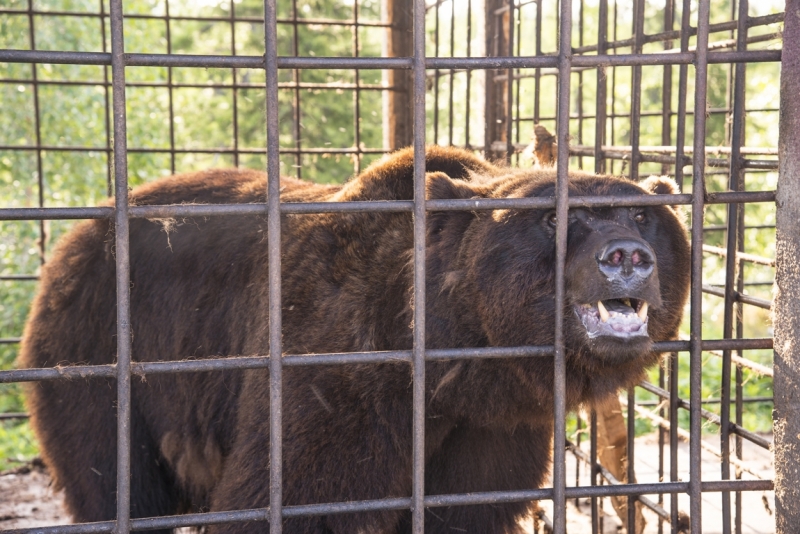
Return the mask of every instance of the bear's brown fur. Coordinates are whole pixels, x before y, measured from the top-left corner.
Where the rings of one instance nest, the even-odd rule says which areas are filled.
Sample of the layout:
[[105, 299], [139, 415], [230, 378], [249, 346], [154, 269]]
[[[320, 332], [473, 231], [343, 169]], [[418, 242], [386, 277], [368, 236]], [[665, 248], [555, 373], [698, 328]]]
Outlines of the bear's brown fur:
[[[675, 338], [689, 283], [689, 250], [682, 221], [671, 207], [571, 210], [568, 250], [565, 321], [568, 408], [594, 401], [637, 381], [658, 356], [648, 351], [649, 341]], [[269, 370], [254, 370], [150, 375], [132, 384], [132, 517], [264, 507], [269, 504]], [[130, 231], [133, 356], [136, 362], [268, 354], [266, 218], [239, 216], [183, 219], [175, 222], [132, 220]], [[406, 349], [411, 348], [412, 230], [410, 213], [284, 215], [282, 219], [283, 349], [288, 354]], [[409, 496], [411, 491], [412, 385], [410, 366], [405, 362], [284, 368], [284, 504], [289, 505]], [[545, 345], [553, 343], [555, 245], [552, 209], [429, 213], [427, 239], [427, 348]], [[552, 357], [431, 361], [426, 366], [425, 492], [430, 494], [538, 488], [549, 470], [552, 441], [553, 366]], [[21, 367], [113, 363], [116, 349], [113, 225], [108, 220], [82, 222], [63, 240], [42, 273], [42, 284], [24, 333]], [[65, 489], [67, 506], [77, 522], [105, 520], [115, 517], [116, 443], [116, 386], [110, 378], [36, 382], [27, 390], [32, 421], [58, 486]], [[628, 342], [589, 337], [574, 306], [618, 296], [604, 294], [604, 279], [598, 279], [592, 238], [632, 237], [657, 252], [657, 267], [650, 282], [649, 336]], [[428, 198], [553, 196], [554, 171], [514, 171], [489, 164], [462, 150], [430, 147], [426, 158]], [[265, 175], [253, 170], [222, 170], [174, 176], [135, 189], [129, 196], [132, 204], [245, 203], [265, 201]], [[289, 202], [412, 199], [412, 152], [405, 149], [376, 164], [343, 186], [323, 186], [285, 178], [281, 198]], [[531, 510], [530, 502], [428, 509], [425, 532], [518, 532], [518, 520]], [[397, 533], [410, 531], [410, 512], [401, 510], [290, 519], [283, 525], [286, 533]], [[571, 196], [671, 192], [668, 180], [650, 179], [638, 186], [622, 178], [576, 174], [570, 176]], [[264, 532], [266, 524], [251, 523], [210, 526], [208, 532]]]

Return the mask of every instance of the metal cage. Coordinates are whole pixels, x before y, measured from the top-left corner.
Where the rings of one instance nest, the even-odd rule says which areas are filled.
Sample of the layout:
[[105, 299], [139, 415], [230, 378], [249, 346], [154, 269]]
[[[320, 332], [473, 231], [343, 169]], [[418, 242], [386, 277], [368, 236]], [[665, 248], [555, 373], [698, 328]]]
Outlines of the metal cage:
[[[667, 0], [659, 14], [662, 31], [645, 33], [645, 19], [654, 15], [644, 0], [623, 3], [598, 0], [596, 25], [585, 14], [583, 1], [560, 0], [557, 7], [537, 0], [464, 0], [468, 15], [457, 29], [454, 2], [384, 0], [382, 20], [361, 17], [358, 1], [353, 2], [351, 19], [300, 17], [297, 0], [290, 2], [289, 17], [279, 16], [278, 0], [265, 0], [263, 14], [238, 14], [231, 0], [228, 17], [169, 13], [169, 0], [162, 15], [123, 12], [123, 0], [100, 1], [92, 13], [41, 9], [31, 0], [25, 6], [0, 9], [0, 16], [27, 18], [28, 44], [0, 51], [0, 63], [30, 65], [30, 75], [0, 79], [0, 84], [23, 84], [32, 87], [36, 142], [23, 145], [2, 142], [1, 150], [35, 153], [39, 206], [0, 208], [0, 221], [39, 221], [41, 261], [45, 261], [45, 220], [113, 219], [116, 230], [117, 321], [118, 359], [114, 365], [0, 371], [0, 383], [98, 377], [116, 378], [118, 399], [118, 500], [116, 520], [92, 524], [25, 529], [30, 532], [120, 532], [267, 519], [274, 534], [281, 531], [282, 518], [386, 509], [411, 509], [414, 532], [422, 532], [426, 507], [540, 500], [553, 502], [553, 517], [541, 519], [553, 532], [565, 533], [567, 499], [591, 498], [592, 532], [600, 531], [600, 498], [627, 495], [629, 531], [634, 530], [636, 500], [658, 513], [660, 530], [677, 528], [679, 508], [675, 498], [664, 508], [664, 495], [689, 494], [691, 532], [702, 532], [701, 493], [722, 492], [723, 532], [741, 532], [741, 491], [772, 491], [773, 480], [740, 480], [742, 440], [770, 449], [767, 439], [743, 428], [744, 404], [770, 399], [746, 399], [742, 389], [744, 367], [771, 375], [771, 369], [746, 358], [742, 351], [773, 348], [772, 338], [745, 338], [741, 321], [743, 305], [769, 309], [770, 301], [744, 293], [748, 282], [742, 274], [744, 263], [773, 266], [775, 261], [745, 253], [744, 230], [773, 231], [774, 224], [745, 225], [744, 204], [776, 202], [775, 190], [746, 190], [745, 174], [778, 170], [777, 147], [745, 147], [746, 113], [778, 113], [777, 106], [747, 107], [745, 76], [746, 64], [781, 62], [780, 48], [749, 49], [748, 44], [781, 42], [773, 27], [784, 20], [783, 12], [750, 17], [748, 0], [734, 1], [727, 21], [711, 23], [711, 1]], [[574, 206], [646, 205], [684, 205], [691, 208], [692, 275], [689, 338], [655, 344], [656, 352], [672, 353], [656, 384], [644, 383], [640, 387], [662, 401], [638, 401], [633, 390], [627, 392], [628, 480], [634, 480], [634, 424], [637, 417], [649, 418], [660, 430], [660, 483], [622, 483], [598, 462], [596, 418], [589, 416], [590, 453], [565, 440], [566, 428], [563, 318], [557, 314], [554, 346], [430, 350], [425, 348], [425, 227], [429, 211], [555, 208], [557, 215], [556, 307], [563, 306], [567, 210]], [[131, 218], [210, 217], [257, 213], [268, 217], [270, 355], [167, 362], [135, 362], [131, 356], [128, 225]], [[129, 517], [131, 378], [155, 373], [270, 368], [270, 502], [268, 508], [140, 519]], [[414, 224], [414, 338], [413, 350], [336, 354], [281, 354], [280, 214], [378, 211], [412, 212]], [[406, 361], [413, 370], [413, 490], [410, 497], [296, 506], [282, 506], [282, 369], [286, 366], [383, 362], [390, 359]], [[555, 359], [555, 439], [552, 487], [510, 492], [426, 495], [424, 489], [424, 381], [426, 360], [494, 357], [542, 357]], [[265, 150], [239, 145], [237, 98], [250, 89], [264, 90], [268, 195], [261, 204], [234, 205], [129, 206], [127, 198], [129, 154], [159, 152], [167, 154], [169, 171], [175, 172], [181, 154], [225, 154], [234, 166]], [[425, 142], [457, 144], [483, 152], [487, 158], [519, 163], [526, 135], [536, 123], [553, 127], [558, 141], [557, 197], [476, 201], [424, 199]], [[280, 203], [280, 173], [301, 176], [310, 156], [350, 157], [354, 173], [373, 157], [406, 145], [414, 145], [414, 201], [339, 203]], [[107, 110], [104, 145], [89, 147], [48, 144], [41, 132], [42, 87], [80, 85], [99, 87]], [[50, 151], [93, 151], [106, 155], [108, 191], [116, 199], [113, 207], [45, 207], [43, 155]], [[173, 95], [184, 87], [229, 91], [233, 101], [232, 144], [226, 148], [185, 148], [176, 139]], [[592, 171], [628, 174], [635, 181], [641, 172], [670, 173], [692, 192], [654, 197], [567, 198], [568, 169], [585, 166]], [[352, 147], [309, 146], [301, 134], [303, 90], [331, 90], [352, 92], [353, 120]], [[128, 147], [126, 88], [149, 87], [167, 90], [170, 127], [167, 147]], [[35, 24], [50, 17], [94, 17], [102, 34], [100, 51], [37, 50]], [[230, 25], [230, 53], [221, 54], [174, 53], [169, 26], [177, 21], [202, 21]], [[332, 26], [352, 32], [351, 57], [314, 57], [301, 53], [303, 25]], [[125, 53], [122, 24], [137, 20], [156, 21], [166, 27], [166, 53]], [[362, 93], [379, 93], [384, 111], [382, 146], [366, 146], [360, 135]], [[700, 463], [704, 420], [720, 427], [721, 480], [703, 480]], [[42, 64], [103, 66], [103, 80], [85, 81], [39, 79], [37, 67]], [[724, 298], [724, 331], [721, 339], [702, 339], [702, 294]], [[681, 409], [690, 413], [690, 479], [677, 478], [678, 419]], [[663, 68], [660, 111], [642, 109], [642, 68]], [[702, 353], [722, 360], [722, 385], [717, 399], [702, 399]], [[728, 68], [727, 105], [706, 109], [710, 65]], [[263, 55], [240, 54], [236, 26], [264, 24]], [[176, 68], [231, 69], [232, 77], [226, 82], [181, 82], [172, 75]], [[726, 277], [722, 285], [703, 284], [703, 253], [724, 258]], [[352, 81], [334, 84], [304, 81], [302, 73], [308, 69], [353, 71]], [[589, 467], [590, 485], [567, 487], [568, 451]], [[160, 82], [126, 81], [126, 67], [165, 67], [168, 77]], [[387, 33], [381, 55], [360, 55], [363, 28]], [[678, 352], [689, 353], [691, 394], [688, 400], [678, 398]], [[707, 121], [726, 117], [725, 147], [706, 147]], [[287, 95], [292, 141], [281, 143], [279, 94]], [[705, 207], [725, 204], [725, 224], [703, 226]], [[642, 124], [660, 123], [661, 145], [642, 145]], [[623, 70], [629, 69], [630, 101], [617, 105]], [[726, 178], [725, 191], [708, 192], [706, 177], [717, 173]], [[725, 232], [725, 248], [704, 245], [704, 232]], [[0, 275], [0, 283], [37, 280], [33, 273]], [[264, 73], [264, 82], [248, 82], [236, 74], [245, 69]], [[467, 36], [463, 57], [454, 46], [456, 30]], [[544, 24], [549, 8], [558, 28], [556, 39]], [[382, 72], [381, 80], [366, 81], [359, 74], [365, 70]], [[721, 404], [720, 416], [702, 408], [708, 401]], [[463, 109], [454, 100], [455, 88], [466, 93]], [[485, 38], [483, 50], [471, 48], [476, 36]], [[693, 129], [693, 146], [686, 146], [687, 126]], [[766, 33], [748, 35], [753, 28], [767, 28]], [[279, 28], [292, 40], [279, 42]], [[15, 344], [20, 340], [11, 336], [0, 343]], [[709, 44], [710, 35], [727, 37]], [[658, 495], [658, 503], [643, 496]]]

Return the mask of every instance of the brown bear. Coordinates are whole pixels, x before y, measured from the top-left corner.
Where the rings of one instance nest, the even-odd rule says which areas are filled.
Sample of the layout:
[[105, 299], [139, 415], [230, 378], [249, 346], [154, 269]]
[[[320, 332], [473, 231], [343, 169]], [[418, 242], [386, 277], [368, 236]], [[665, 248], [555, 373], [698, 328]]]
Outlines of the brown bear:
[[[607, 396], [641, 379], [646, 367], [658, 361], [650, 342], [675, 338], [688, 291], [690, 257], [685, 228], [675, 208], [665, 206], [570, 209], [564, 310], [554, 309], [555, 213], [553, 209], [430, 212], [427, 230], [427, 348], [493, 347], [553, 344], [555, 313], [564, 315], [567, 370], [567, 405], [571, 409]], [[269, 500], [269, 370], [255, 370], [149, 375], [132, 383], [132, 517], [267, 507]], [[134, 361], [153, 361], [268, 354], [266, 218], [261, 215], [130, 222], [131, 304]], [[282, 304], [284, 352], [290, 354], [410, 349], [412, 342], [412, 214], [380, 212], [282, 216]], [[412, 475], [412, 378], [408, 362], [286, 367], [283, 376], [283, 500], [288, 505], [410, 496]], [[548, 473], [553, 439], [553, 363], [551, 357], [429, 361], [426, 366], [425, 493], [436, 494], [538, 488]], [[41, 287], [24, 332], [21, 367], [114, 363], [116, 346], [113, 224], [105, 219], [82, 223], [63, 239], [42, 274]], [[116, 386], [111, 378], [37, 382], [28, 389], [28, 403], [42, 452], [76, 522], [107, 520], [115, 517], [116, 445]], [[496, 166], [460, 149], [430, 147], [426, 152], [427, 192], [430, 199], [552, 197], [555, 190], [554, 170], [513, 170]], [[131, 204], [228, 203], [264, 202], [266, 175], [251, 170], [219, 170], [174, 176], [132, 190]], [[283, 181], [282, 202], [412, 199], [412, 151], [402, 149], [343, 185], [317, 185], [289, 178]], [[519, 532], [519, 520], [533, 509], [528, 502], [427, 509], [426, 532]], [[284, 533], [410, 533], [410, 511], [393, 510], [286, 519]], [[674, 193], [674, 182], [652, 177], [637, 185], [621, 177], [570, 174], [570, 196]], [[250, 522], [210, 526], [208, 532], [265, 532], [269, 525]]]

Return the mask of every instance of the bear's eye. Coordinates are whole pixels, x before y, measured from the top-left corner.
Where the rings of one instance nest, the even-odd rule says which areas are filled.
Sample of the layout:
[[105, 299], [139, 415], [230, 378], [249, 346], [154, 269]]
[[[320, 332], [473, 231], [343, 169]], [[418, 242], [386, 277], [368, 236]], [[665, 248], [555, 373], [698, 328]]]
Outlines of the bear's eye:
[[555, 228], [557, 225], [557, 217], [556, 212], [550, 212], [546, 217], [547, 222], [551, 227]]
[[638, 223], [639, 224], [643, 224], [647, 221], [647, 217], [645, 213], [643, 212], [637, 212], [633, 217], [634, 221]]

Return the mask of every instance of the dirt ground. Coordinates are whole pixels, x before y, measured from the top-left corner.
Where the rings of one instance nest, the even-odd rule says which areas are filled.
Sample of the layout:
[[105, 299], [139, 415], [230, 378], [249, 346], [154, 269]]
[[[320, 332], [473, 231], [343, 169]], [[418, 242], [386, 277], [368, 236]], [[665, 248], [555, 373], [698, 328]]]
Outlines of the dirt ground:
[[[63, 495], [52, 490], [50, 478], [44, 465], [39, 461], [12, 471], [0, 473], [0, 531], [24, 528], [31, 528], [70, 523], [69, 518], [63, 507]], [[772, 492], [744, 492], [743, 497], [744, 512], [743, 534], [774, 534], [774, 497]], [[635, 452], [637, 479], [640, 483], [658, 481], [658, 446], [655, 434], [636, 439]], [[703, 534], [721, 534], [721, 496], [717, 493], [704, 494], [703, 505]], [[591, 532], [589, 500], [579, 502], [577, 508], [573, 500], [569, 502], [567, 533], [572, 534], [582, 534]], [[744, 462], [763, 478], [772, 478], [773, 473], [771, 453], [753, 446], [744, 445]], [[603, 506], [602, 534], [617, 534], [626, 532], [607, 500]], [[702, 467], [704, 481], [720, 479], [718, 458], [704, 451]], [[682, 479], [688, 479], [688, 444], [681, 443], [679, 450], [679, 466]], [[654, 534], [658, 532], [658, 516], [645, 508], [644, 513], [647, 524], [643, 534]], [[568, 452], [567, 468], [569, 485], [574, 483], [576, 461]], [[689, 511], [688, 495], [679, 495], [679, 509]], [[582, 485], [588, 485], [585, 463], [580, 468]], [[552, 505], [543, 501], [542, 506], [548, 516], [552, 518]], [[523, 522], [528, 531], [533, 533], [533, 520]], [[664, 508], [669, 509], [669, 497], [665, 496]], [[719, 446], [716, 441], [709, 439], [709, 443]]]
[[63, 498], [61, 493], [52, 491], [51, 480], [44, 465], [39, 460], [14, 470], [0, 473], [0, 530], [37, 527], [61, 524], [68, 522], [68, 517], [63, 508]]

